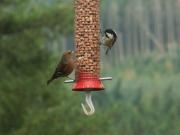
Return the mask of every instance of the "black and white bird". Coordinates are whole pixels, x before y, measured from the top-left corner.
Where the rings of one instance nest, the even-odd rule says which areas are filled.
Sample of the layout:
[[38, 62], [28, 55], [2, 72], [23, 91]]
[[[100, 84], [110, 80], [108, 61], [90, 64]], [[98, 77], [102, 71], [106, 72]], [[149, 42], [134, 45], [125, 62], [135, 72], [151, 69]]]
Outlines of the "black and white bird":
[[105, 55], [106, 54], [107, 55], [109, 50], [112, 48], [117, 39], [117, 34], [111, 29], [106, 29], [103, 34], [105, 35], [102, 36], [101, 43], [101, 44], [107, 47]]

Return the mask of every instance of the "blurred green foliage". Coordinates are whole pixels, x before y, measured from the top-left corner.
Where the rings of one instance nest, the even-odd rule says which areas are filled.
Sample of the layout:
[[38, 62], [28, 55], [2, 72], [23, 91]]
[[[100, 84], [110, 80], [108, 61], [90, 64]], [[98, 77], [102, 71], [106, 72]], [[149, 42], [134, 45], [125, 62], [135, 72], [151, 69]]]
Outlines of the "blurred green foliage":
[[3, 0], [0, 4], [0, 69], [1, 73], [0, 78], [0, 135], [93, 135], [117, 135], [121, 134], [126, 135], [180, 135], [180, 94], [179, 90], [180, 86], [180, 55], [173, 57], [166, 56], [160, 57], [157, 55], [140, 58], [128, 59], [115, 68], [109, 63], [103, 67], [102, 75], [106, 76], [113, 75], [113, 81], [109, 82], [104, 82], [107, 90], [102, 92], [93, 93], [93, 99], [96, 109], [96, 114], [90, 117], [85, 116], [81, 110], [80, 104], [84, 99], [83, 95], [72, 91], [70, 87], [61, 80], [56, 81], [51, 85], [47, 87], [46, 82], [57, 63], [58, 57], [55, 58], [51, 46], [46, 42], [53, 42], [53, 39], [47, 37], [46, 30], [54, 33], [58, 32], [64, 35], [72, 31], [73, 25], [73, 13], [71, 1], [67, 2], [54, 0], [47, 1], [41, 0], [14, 0], [13, 2], [9, 0]]

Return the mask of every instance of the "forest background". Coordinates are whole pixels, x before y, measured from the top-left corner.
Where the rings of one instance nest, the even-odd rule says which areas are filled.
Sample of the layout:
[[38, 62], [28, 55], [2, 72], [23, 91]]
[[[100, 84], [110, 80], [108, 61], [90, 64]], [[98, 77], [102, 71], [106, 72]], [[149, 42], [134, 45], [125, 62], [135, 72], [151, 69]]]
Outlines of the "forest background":
[[46, 82], [49, 78], [57, 64], [62, 53], [66, 50], [73, 49], [73, 30], [74, 8], [72, 0], [0, 0], [0, 69], [1, 73], [0, 78], [0, 135], [180, 135], [180, 49], [180, 0], [101, 0], [101, 29], [112, 28], [118, 33], [118, 40], [112, 49], [108, 56], [104, 55], [105, 50], [101, 48], [101, 76], [112, 76], [114, 80], [103, 82], [107, 90], [93, 93], [93, 101], [96, 109], [96, 113], [90, 117], [85, 116], [81, 109], [80, 103], [84, 101], [84, 94], [77, 92], [71, 92], [72, 86], [64, 83], [64, 79], [57, 80], [47, 87]]

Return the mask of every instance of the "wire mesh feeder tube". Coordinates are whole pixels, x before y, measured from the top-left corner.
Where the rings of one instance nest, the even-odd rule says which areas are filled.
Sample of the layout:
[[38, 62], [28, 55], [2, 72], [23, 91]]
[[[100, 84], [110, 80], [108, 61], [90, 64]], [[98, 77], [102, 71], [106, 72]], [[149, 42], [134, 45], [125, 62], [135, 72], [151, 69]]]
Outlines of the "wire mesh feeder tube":
[[[102, 83], [99, 78], [100, 70], [100, 54], [99, 35], [100, 31], [99, 16], [99, 4], [100, 4], [99, 0], [76, 0], [74, 1], [75, 7], [75, 47], [76, 61], [75, 82], [73, 89], [75, 91], [94, 91], [103, 90], [104, 88]], [[88, 100], [87, 99], [91, 99], [91, 95], [86, 94], [86, 101]], [[93, 111], [95, 110], [91, 110], [91, 112]], [[91, 103], [93, 106], [92, 101]], [[93, 109], [92, 106], [91, 109]]]

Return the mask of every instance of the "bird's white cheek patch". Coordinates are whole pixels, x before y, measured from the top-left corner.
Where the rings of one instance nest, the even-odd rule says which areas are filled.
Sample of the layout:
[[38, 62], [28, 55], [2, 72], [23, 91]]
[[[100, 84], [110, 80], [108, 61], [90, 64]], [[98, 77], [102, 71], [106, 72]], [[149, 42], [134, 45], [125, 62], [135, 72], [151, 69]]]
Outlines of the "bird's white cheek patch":
[[112, 39], [113, 37], [113, 35], [109, 33], [106, 33], [108, 37]]

